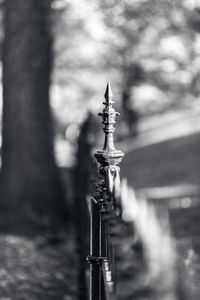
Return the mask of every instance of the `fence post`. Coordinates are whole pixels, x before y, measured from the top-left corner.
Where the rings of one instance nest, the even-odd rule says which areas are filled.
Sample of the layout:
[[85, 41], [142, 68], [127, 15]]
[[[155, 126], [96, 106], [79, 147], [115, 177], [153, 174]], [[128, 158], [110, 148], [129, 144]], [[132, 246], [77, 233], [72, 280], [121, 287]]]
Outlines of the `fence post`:
[[105, 100], [103, 103], [105, 106], [102, 113], [99, 113], [103, 120], [102, 124], [104, 125], [103, 130], [105, 135], [105, 139], [103, 149], [96, 152], [94, 155], [99, 165], [99, 177], [96, 190], [91, 200], [90, 207], [90, 255], [86, 258], [90, 264], [90, 300], [105, 300], [107, 297], [107, 291], [112, 291], [113, 287], [112, 270], [109, 246], [109, 219], [116, 215], [119, 210], [117, 201], [119, 197], [120, 182], [119, 181], [119, 172], [120, 168], [117, 166], [121, 161], [124, 153], [116, 149], [114, 145], [113, 135], [115, 130], [114, 126], [116, 115], [119, 115], [112, 106], [113, 102], [112, 99], [113, 97], [110, 83], [108, 83], [104, 96]]

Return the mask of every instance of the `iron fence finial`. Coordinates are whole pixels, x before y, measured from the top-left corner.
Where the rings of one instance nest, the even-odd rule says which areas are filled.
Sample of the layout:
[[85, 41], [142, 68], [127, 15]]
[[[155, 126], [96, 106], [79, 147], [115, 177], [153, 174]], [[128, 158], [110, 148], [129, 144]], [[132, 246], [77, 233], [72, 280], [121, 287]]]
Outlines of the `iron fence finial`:
[[116, 149], [114, 143], [114, 136], [115, 128], [114, 126], [116, 122], [115, 121], [117, 115], [119, 115], [112, 106], [112, 104], [115, 102], [111, 99], [113, 99], [113, 95], [110, 83], [108, 83], [106, 89], [104, 96], [105, 100], [103, 103], [105, 107], [104, 106], [103, 112], [99, 113], [98, 115], [102, 116], [102, 117], [103, 130], [105, 135], [104, 145], [102, 150], [96, 152], [94, 155], [97, 160], [102, 166], [117, 165], [119, 164], [124, 154], [123, 152]]

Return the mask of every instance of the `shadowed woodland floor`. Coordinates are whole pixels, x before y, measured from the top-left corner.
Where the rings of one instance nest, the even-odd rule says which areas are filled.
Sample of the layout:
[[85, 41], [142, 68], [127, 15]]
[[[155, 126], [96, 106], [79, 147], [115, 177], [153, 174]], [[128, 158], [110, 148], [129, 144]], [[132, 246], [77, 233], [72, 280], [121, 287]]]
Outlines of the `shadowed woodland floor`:
[[4, 234], [0, 234], [0, 300], [6, 300], [13, 299], [17, 300], [56, 299], [61, 299], [65, 300], [76, 299], [77, 293], [77, 262], [75, 242], [75, 234], [73, 230], [68, 230], [67, 235], [66, 233], [60, 234], [59, 240], [57, 242], [53, 241], [48, 234], [41, 236], [29, 237], [18, 235]]

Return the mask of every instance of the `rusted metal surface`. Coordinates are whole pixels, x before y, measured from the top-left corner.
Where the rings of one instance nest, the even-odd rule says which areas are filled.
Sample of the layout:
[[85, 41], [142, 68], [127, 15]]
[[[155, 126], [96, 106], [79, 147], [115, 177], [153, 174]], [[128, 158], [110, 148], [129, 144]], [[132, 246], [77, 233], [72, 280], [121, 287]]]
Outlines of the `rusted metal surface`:
[[113, 250], [110, 243], [110, 235], [109, 231], [110, 221], [120, 215], [120, 203], [119, 199], [120, 193], [120, 180], [119, 173], [120, 169], [118, 166], [124, 156], [123, 152], [115, 148], [113, 135], [115, 131], [114, 125], [116, 116], [120, 114], [112, 107], [113, 101], [113, 97], [110, 83], [108, 83], [104, 96], [105, 98], [103, 112], [98, 114], [102, 117], [103, 130], [105, 135], [105, 139], [103, 149], [96, 152], [94, 155], [99, 165], [99, 177], [94, 195], [91, 199], [90, 206], [90, 226], [91, 230], [90, 235], [90, 255], [86, 258], [90, 264], [90, 300], [103, 300], [108, 299], [109, 295], [114, 293], [113, 257], [112, 256]]

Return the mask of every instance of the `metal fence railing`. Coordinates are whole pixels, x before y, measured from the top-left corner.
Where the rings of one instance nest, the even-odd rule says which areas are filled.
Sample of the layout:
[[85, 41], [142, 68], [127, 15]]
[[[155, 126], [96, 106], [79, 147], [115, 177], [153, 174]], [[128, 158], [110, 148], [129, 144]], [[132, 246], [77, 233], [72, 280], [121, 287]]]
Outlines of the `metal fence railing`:
[[105, 93], [105, 99], [103, 112], [98, 114], [103, 118], [103, 129], [105, 136], [105, 142], [102, 150], [97, 151], [94, 155], [99, 165], [99, 176], [96, 189], [93, 197], [91, 197], [90, 206], [90, 255], [87, 256], [87, 260], [90, 264], [90, 300], [104, 300], [112, 297], [115, 289], [114, 285], [115, 277], [115, 270], [112, 244], [110, 241], [110, 228], [116, 219], [116, 218], [120, 217], [121, 209], [119, 197], [120, 195], [120, 180], [119, 173], [120, 169], [118, 165], [121, 161], [124, 155], [123, 151], [116, 150], [113, 139], [115, 119], [118, 114], [112, 106], [113, 102], [112, 100], [113, 96], [109, 82]]

